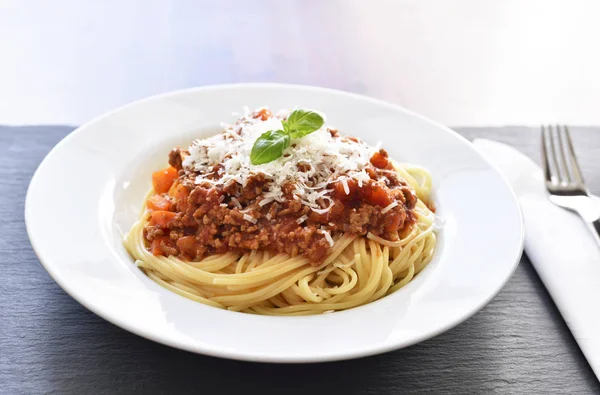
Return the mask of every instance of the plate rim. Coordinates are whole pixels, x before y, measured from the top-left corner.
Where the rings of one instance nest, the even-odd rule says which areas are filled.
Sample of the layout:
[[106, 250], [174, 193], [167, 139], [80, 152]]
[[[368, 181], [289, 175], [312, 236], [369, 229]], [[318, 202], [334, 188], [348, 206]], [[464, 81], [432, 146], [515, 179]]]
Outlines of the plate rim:
[[[256, 362], [281, 363], [314, 363], [354, 359], [388, 352], [407, 347], [437, 336], [461, 324], [480, 311], [496, 297], [512, 277], [522, 257], [524, 245], [524, 222], [522, 210], [514, 191], [505, 177], [468, 139], [446, 126], [411, 110], [387, 101], [348, 91], [317, 86], [267, 82], [218, 84], [185, 88], [151, 95], [125, 104], [95, 117], [76, 128], [57, 143], [42, 159], [32, 176], [27, 189], [24, 207], [24, 216], [27, 234], [31, 245], [41, 265], [55, 282], [72, 298], [85, 308], [107, 321], [129, 332], [164, 345], [200, 354], [229, 359]], [[269, 88], [274, 89], [299, 89], [309, 91], [324, 92], [347, 96], [366, 101], [404, 113], [445, 131], [471, 147], [478, 157], [486, 163], [502, 181], [510, 195], [518, 213], [519, 225], [519, 245], [508, 274], [489, 295], [467, 314], [460, 315], [453, 320], [449, 320], [435, 330], [414, 336], [401, 344], [394, 343], [381, 345], [358, 351], [350, 351], [322, 356], [301, 355], [273, 356], [266, 353], [262, 355], [242, 353], [232, 350], [218, 349], [189, 344], [183, 341], [157, 336], [140, 327], [111, 316], [107, 311], [89, 304], [71, 287], [57, 276], [51, 265], [47, 263], [49, 257], [43, 258], [39, 252], [38, 242], [32, 231], [33, 221], [31, 217], [32, 191], [49, 157], [53, 156], [64, 145], [91, 125], [117, 113], [146, 102], [194, 92], [227, 89], [247, 89]]]

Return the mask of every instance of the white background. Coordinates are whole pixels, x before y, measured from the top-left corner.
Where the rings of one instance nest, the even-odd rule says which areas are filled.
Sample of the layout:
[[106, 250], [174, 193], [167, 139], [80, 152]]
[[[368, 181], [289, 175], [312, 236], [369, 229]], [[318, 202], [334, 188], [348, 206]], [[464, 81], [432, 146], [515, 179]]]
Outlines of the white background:
[[368, 1], [354, 0], [170, 1], [164, 0], [54, 1], [0, 0], [0, 124], [80, 124], [110, 109], [145, 96], [179, 88], [229, 82], [273, 81], [320, 85], [366, 94], [402, 105], [450, 126], [522, 124], [537, 125], [543, 122], [561, 122], [577, 125], [600, 124], [600, 1], [506, 1], [476, 0]]

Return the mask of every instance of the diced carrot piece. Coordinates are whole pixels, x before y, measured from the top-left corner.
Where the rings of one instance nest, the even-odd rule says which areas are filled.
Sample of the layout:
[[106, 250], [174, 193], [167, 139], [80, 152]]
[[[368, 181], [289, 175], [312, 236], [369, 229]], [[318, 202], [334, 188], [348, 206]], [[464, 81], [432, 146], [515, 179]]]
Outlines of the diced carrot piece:
[[179, 185], [180, 185], [178, 181], [176, 180], [171, 186], [168, 192], [168, 196], [173, 197], [175, 196], [175, 193]]
[[167, 236], [161, 236], [154, 239], [153, 240], [150, 247], [150, 251], [153, 255], [157, 256], [165, 254], [164, 250], [162, 246], [164, 244], [170, 244], [170, 238]]
[[171, 202], [167, 197], [160, 195], [154, 195], [147, 199], [147, 206], [148, 210], [153, 211], [161, 210], [164, 211], [169, 211], [171, 207]]
[[165, 169], [152, 173], [152, 181], [154, 189], [158, 194], [167, 193], [171, 187], [178, 176], [178, 170], [171, 166]]
[[333, 185], [334, 191], [336, 197], [341, 198], [345, 197], [346, 193], [344, 189], [343, 184], [342, 182], [338, 181]]
[[392, 203], [393, 199], [388, 189], [376, 184], [368, 184], [364, 189], [364, 197], [367, 202], [371, 204], [377, 205], [381, 207], [385, 207]]
[[358, 198], [359, 187], [357, 181], [353, 179], [346, 179], [346, 185], [348, 188], [348, 193], [346, 193], [346, 189], [342, 181], [338, 181], [333, 185], [334, 189], [334, 196], [343, 201], [348, 201], [353, 200]]
[[162, 228], [166, 228], [168, 227], [168, 223], [176, 216], [176, 213], [174, 212], [158, 210], [159, 211], [153, 211], [151, 214], [150, 224], [153, 225], [157, 225], [161, 227]]
[[386, 156], [380, 152], [377, 152], [371, 157], [370, 161], [373, 165], [374, 166], [380, 169], [388, 169], [390, 166], [389, 160], [388, 160], [387, 156]]
[[195, 257], [196, 253], [196, 245], [195, 236], [183, 236], [178, 239], [176, 243], [177, 247], [180, 251], [181, 252], [188, 255], [192, 257]]

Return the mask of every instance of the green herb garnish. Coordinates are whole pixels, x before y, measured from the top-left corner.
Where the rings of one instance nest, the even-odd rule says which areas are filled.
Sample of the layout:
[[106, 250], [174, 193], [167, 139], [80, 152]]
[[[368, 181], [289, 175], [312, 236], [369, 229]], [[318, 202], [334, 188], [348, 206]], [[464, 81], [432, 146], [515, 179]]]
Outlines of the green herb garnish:
[[284, 151], [290, 144], [290, 135], [282, 130], [277, 130], [275, 131], [268, 131], [262, 134], [255, 142], [251, 151], [251, 161], [253, 165], [268, 163], [282, 156]]
[[250, 160], [253, 165], [265, 164], [277, 159], [283, 155], [283, 151], [290, 145], [292, 139], [296, 139], [301, 138], [320, 129], [324, 123], [323, 119], [318, 113], [307, 110], [296, 110], [291, 113], [287, 120], [282, 121], [283, 130], [268, 131], [262, 134], [255, 142], [251, 151]]

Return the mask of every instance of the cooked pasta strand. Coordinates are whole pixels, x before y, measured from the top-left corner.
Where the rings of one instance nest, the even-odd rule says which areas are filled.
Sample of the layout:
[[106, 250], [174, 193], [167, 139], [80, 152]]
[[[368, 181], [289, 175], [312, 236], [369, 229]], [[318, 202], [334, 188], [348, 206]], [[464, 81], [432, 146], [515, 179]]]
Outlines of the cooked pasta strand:
[[414, 210], [416, 222], [411, 228], [399, 233], [397, 241], [388, 241], [369, 233], [363, 237], [347, 234], [336, 238], [323, 264], [319, 266], [311, 266], [306, 258], [299, 256], [293, 257], [283, 254], [276, 254], [266, 251], [254, 251], [244, 254], [230, 252], [211, 256], [197, 262], [187, 262], [175, 257], [156, 256], [149, 252], [142, 232], [148, 220], [145, 210], [126, 236], [125, 246], [137, 265], [151, 279], [162, 286], [187, 298], [215, 307], [255, 314], [282, 315], [306, 315], [348, 309], [376, 300], [398, 290], [410, 282], [432, 260], [437, 241], [434, 226], [435, 215], [427, 208], [431, 201], [431, 179], [428, 172], [420, 168], [406, 165], [396, 165], [395, 169], [411, 186], [419, 199]]

